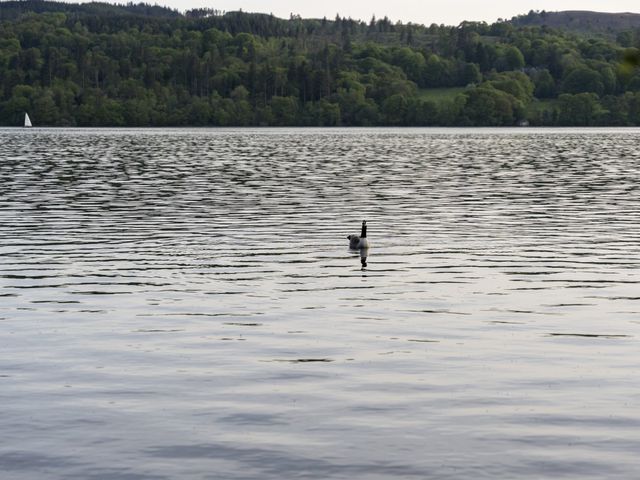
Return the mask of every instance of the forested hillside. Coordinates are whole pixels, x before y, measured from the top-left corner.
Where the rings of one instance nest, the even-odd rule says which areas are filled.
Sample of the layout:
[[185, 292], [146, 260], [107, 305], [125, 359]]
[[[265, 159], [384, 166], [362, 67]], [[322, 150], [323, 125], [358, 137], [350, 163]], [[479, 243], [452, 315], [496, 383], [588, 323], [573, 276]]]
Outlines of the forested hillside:
[[19, 125], [27, 111], [36, 125], [74, 126], [289, 125], [514, 125], [528, 122], [533, 125], [640, 125], [640, 29], [622, 29], [612, 36], [589, 36], [544, 26], [516, 26], [517, 22], [465, 23], [455, 27], [395, 23], [386, 18], [365, 22], [337, 17], [333, 19], [279, 19], [270, 15], [197, 9], [184, 13], [145, 4], [118, 6], [97, 3], [78, 5], [31, 0], [0, 2], [0, 125]]

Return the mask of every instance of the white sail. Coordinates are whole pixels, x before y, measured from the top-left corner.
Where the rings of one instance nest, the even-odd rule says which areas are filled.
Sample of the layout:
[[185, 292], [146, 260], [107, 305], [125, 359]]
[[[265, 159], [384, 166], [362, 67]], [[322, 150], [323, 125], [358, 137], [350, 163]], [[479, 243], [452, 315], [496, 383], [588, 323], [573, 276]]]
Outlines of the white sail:
[[32, 124], [30, 119], [28, 113], [25, 113], [24, 126], [25, 127], [32, 127]]

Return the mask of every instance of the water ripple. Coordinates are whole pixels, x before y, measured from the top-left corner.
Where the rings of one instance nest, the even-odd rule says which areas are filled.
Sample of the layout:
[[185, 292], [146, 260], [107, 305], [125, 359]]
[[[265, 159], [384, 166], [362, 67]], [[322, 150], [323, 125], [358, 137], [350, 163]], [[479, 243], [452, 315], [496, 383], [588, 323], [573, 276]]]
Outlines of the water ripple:
[[[134, 479], [197, 478], [260, 479], [507, 478], [637, 478], [640, 413], [637, 373], [640, 266], [640, 130], [446, 129], [164, 129], [0, 129], [0, 428], [9, 442], [0, 449], [0, 469], [20, 478], [129, 478]], [[372, 247], [364, 271], [358, 254], [349, 253], [346, 236], [357, 231], [366, 218]]]

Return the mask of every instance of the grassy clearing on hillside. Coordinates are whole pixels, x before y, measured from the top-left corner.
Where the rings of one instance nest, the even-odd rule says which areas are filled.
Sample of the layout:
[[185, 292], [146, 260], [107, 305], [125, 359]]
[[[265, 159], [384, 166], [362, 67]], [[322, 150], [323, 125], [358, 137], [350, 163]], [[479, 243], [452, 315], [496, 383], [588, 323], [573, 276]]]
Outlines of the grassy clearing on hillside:
[[542, 112], [546, 110], [552, 110], [558, 106], [558, 99], [534, 99], [527, 107], [527, 112], [531, 113], [536, 112]]
[[427, 100], [431, 100], [436, 102], [440, 102], [448, 100], [453, 100], [457, 94], [461, 93], [466, 89], [463, 87], [454, 87], [450, 88], [442, 88], [420, 89], [418, 92], [418, 96], [423, 99]]

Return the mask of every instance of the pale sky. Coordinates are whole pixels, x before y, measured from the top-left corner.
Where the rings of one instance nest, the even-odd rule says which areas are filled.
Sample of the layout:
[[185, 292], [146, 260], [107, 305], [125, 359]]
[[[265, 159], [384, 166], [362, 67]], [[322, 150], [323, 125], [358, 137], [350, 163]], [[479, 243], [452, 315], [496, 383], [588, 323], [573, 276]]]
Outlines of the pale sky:
[[629, 12], [640, 13], [640, 2], [635, 0], [510, 0], [481, 1], [477, 0], [444, 0], [438, 1], [384, 0], [307, 0], [303, 1], [289, 0], [147, 0], [148, 3], [156, 3], [184, 11], [192, 8], [207, 7], [227, 11], [242, 9], [248, 12], [272, 13], [279, 17], [288, 18], [290, 13], [299, 14], [305, 18], [321, 18], [325, 16], [331, 20], [338, 13], [342, 16], [369, 21], [373, 14], [380, 18], [386, 15], [393, 21], [414, 22], [428, 25], [432, 23], [456, 25], [464, 20], [493, 22], [499, 18], [508, 18], [534, 10], [558, 11], [563, 10], [589, 10], [605, 12]]

